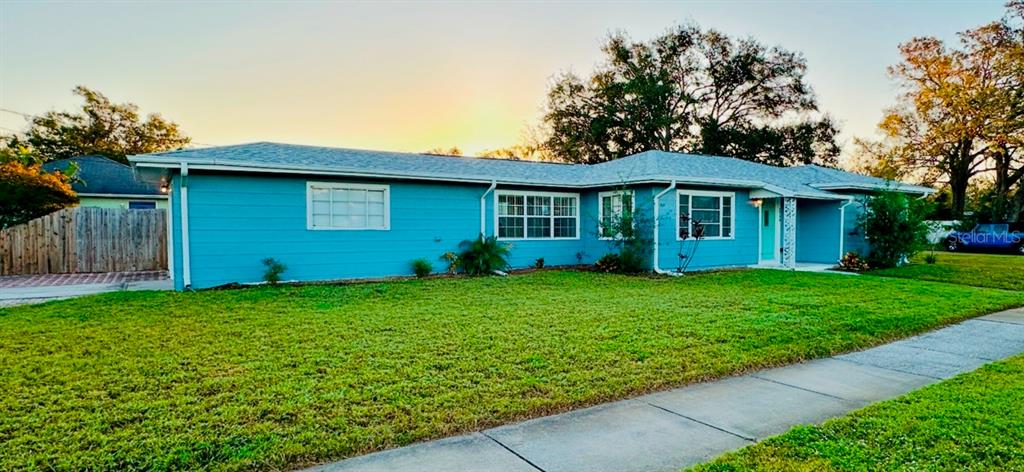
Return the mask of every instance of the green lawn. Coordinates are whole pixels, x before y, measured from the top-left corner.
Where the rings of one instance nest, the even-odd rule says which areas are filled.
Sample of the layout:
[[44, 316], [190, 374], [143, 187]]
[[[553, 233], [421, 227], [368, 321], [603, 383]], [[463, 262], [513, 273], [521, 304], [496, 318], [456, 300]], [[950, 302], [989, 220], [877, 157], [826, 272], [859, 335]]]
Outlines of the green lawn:
[[867, 273], [874, 275], [936, 281], [967, 285], [1024, 291], [1024, 256], [1011, 255], [935, 252], [938, 261], [934, 264], [926, 264], [924, 260], [925, 254], [920, 254], [913, 259], [911, 264], [897, 268], [872, 271]]
[[884, 470], [896, 471], [967, 470], [1006, 471], [1024, 469], [1024, 356], [1018, 356], [922, 389], [896, 399], [876, 404], [818, 426], [798, 427], [784, 434], [726, 455], [694, 470], [706, 472], [770, 471], [851, 471]]
[[441, 279], [341, 286], [272, 287], [191, 293], [127, 292], [0, 310], [0, 469], [209, 469], [226, 470], [291, 468], [481, 428], [719, 376], [861, 348], [984, 313], [1024, 304], [1024, 293], [889, 278], [768, 271], [719, 272], [679, 278], [630, 277], [581, 272], [542, 272], [505, 278]]

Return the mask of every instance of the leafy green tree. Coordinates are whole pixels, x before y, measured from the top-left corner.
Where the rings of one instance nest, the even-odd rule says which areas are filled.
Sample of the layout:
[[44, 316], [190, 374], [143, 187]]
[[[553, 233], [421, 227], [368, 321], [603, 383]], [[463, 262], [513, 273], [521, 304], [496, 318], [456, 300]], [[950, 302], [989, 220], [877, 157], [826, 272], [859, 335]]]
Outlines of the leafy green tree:
[[902, 193], [886, 191], [872, 197], [867, 200], [860, 222], [871, 250], [868, 262], [872, 267], [881, 268], [895, 267], [904, 263], [915, 254], [927, 246], [928, 242], [927, 237], [930, 229], [926, 219], [932, 211], [931, 202]]
[[126, 156], [179, 149], [187, 145], [191, 140], [181, 132], [177, 124], [162, 117], [158, 114], [151, 114], [143, 119], [136, 105], [130, 103], [120, 104], [113, 103], [103, 94], [82, 86], [77, 86], [72, 92], [84, 100], [81, 110], [77, 112], [63, 112], [51, 111], [30, 119], [29, 127], [22, 137], [7, 137], [8, 147], [27, 145], [48, 161], [85, 155], [103, 155], [127, 163]]
[[583, 163], [600, 162], [651, 149], [731, 156], [779, 166], [815, 162], [834, 165], [839, 149], [835, 142], [837, 127], [829, 117], [818, 112], [815, 95], [805, 81], [806, 63], [801, 55], [775, 47], [770, 48], [750, 38], [736, 40], [720, 32], [690, 25], [677, 27], [648, 42], [635, 42], [623, 33], [613, 33], [602, 47], [606, 59], [586, 80], [570, 72], [558, 77], [549, 89], [545, 121], [551, 132], [545, 146], [560, 160]]
[[80, 201], [70, 185], [75, 169], [70, 169], [65, 172], [57, 172], [49, 173], [41, 169], [42, 159], [26, 148], [13, 149], [9, 147], [0, 147], [0, 228], [10, 227], [76, 204]]

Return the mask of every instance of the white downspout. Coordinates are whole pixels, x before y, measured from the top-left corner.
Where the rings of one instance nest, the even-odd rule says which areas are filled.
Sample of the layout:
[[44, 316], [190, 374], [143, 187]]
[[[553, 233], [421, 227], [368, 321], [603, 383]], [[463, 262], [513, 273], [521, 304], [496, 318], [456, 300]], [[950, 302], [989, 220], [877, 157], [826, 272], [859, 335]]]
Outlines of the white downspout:
[[495, 189], [497, 184], [496, 180], [492, 180], [491, 184], [481, 197], [480, 202], [480, 233], [481, 237], [486, 237], [486, 199], [489, 194]]
[[845, 241], [845, 208], [855, 201], [851, 198], [839, 207], [840, 213], [840, 219], [839, 246], [839, 258], [837, 260], [842, 260], [845, 255], [845, 247], [844, 249]]
[[180, 167], [182, 180], [181, 185], [181, 200], [180, 204], [181, 228], [182, 233], [181, 237], [182, 251], [183, 288], [188, 289], [191, 285], [190, 260], [189, 228], [188, 207], [188, 163], [182, 162]]
[[654, 252], [654, 259], [653, 264], [654, 272], [659, 274], [674, 275], [680, 275], [673, 272], [665, 271], [659, 268], [659, 258], [660, 254], [659, 249], [659, 219], [660, 221], [659, 206], [660, 198], [670, 191], [676, 188], [677, 184], [677, 180], [672, 180], [670, 186], [666, 188], [654, 196], [653, 203], [654, 225], [654, 234], [653, 238]]

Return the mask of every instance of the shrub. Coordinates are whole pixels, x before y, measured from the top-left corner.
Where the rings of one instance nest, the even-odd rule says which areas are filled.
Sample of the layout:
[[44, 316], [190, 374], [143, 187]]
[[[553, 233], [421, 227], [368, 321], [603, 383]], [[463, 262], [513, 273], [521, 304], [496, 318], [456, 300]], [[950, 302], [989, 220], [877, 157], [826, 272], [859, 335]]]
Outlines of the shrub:
[[536, 258], [534, 266], [536, 269], [540, 269], [544, 268], [545, 262], [544, 258], [542, 257], [537, 259]]
[[937, 261], [937, 256], [933, 253], [929, 253], [927, 254], [926, 254], [924, 259], [927, 265], [928, 264], [935, 264]]
[[647, 219], [638, 214], [627, 213], [621, 217], [602, 223], [597, 235], [602, 237], [613, 235], [609, 241], [611, 249], [618, 252], [607, 254], [595, 263], [597, 270], [605, 272], [627, 273], [631, 274], [643, 272], [647, 269], [648, 262], [654, 242], [642, 235], [654, 232], [647, 231], [650, 226]]
[[851, 272], [862, 272], [868, 270], [869, 267], [867, 262], [861, 258], [857, 252], [852, 251], [846, 253], [840, 260], [837, 267], [839, 270]]
[[439, 258], [446, 262], [447, 266], [446, 270], [449, 275], [453, 275], [457, 272], [459, 265], [459, 257], [456, 253], [452, 252], [446, 252]]
[[429, 275], [433, 272], [433, 266], [427, 259], [423, 258], [412, 260], [411, 265], [412, 269], [417, 278], [421, 278], [425, 277]]
[[277, 285], [281, 280], [281, 275], [288, 267], [276, 259], [268, 257], [262, 260], [262, 264], [266, 267], [263, 276], [265, 282], [271, 285]]
[[475, 240], [464, 240], [459, 246], [464, 250], [458, 257], [458, 267], [468, 274], [473, 275], [488, 275], [498, 270], [502, 270], [508, 267], [507, 256], [511, 248], [506, 244], [498, 242], [497, 237], [493, 236], [487, 237], [480, 236]]
[[868, 262], [873, 267], [884, 268], [893, 267], [904, 264], [907, 260], [926, 246], [929, 227], [926, 218], [931, 211], [931, 204], [925, 200], [912, 197], [902, 193], [885, 191], [867, 200], [864, 214], [861, 217], [861, 223], [871, 250]]
[[613, 253], [608, 253], [595, 262], [595, 268], [599, 271], [609, 273], [616, 273], [620, 271], [621, 265], [621, 259], [619, 254]]
[[57, 172], [50, 173], [43, 170], [37, 157], [25, 149], [17, 150], [6, 148], [0, 148], [0, 229], [20, 224], [76, 204], [79, 198], [70, 185], [74, 172], [73, 168], [69, 173]]
[[619, 272], [622, 273], [634, 274], [646, 271], [647, 249], [647, 245], [634, 239], [624, 244], [619, 254]]

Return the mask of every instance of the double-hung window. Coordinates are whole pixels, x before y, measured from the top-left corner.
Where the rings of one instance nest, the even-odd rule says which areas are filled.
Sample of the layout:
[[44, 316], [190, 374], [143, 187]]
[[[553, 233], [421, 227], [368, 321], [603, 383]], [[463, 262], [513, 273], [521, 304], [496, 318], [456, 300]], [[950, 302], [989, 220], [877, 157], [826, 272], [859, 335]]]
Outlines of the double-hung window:
[[578, 208], [579, 196], [574, 194], [531, 192], [502, 191], [496, 193], [497, 205], [496, 204], [497, 236], [503, 239], [578, 239], [579, 212]]
[[620, 191], [603, 192], [599, 193], [599, 212], [600, 218], [598, 231], [600, 238], [605, 239], [617, 238], [622, 236], [622, 225], [627, 224], [632, 224], [632, 217], [635, 209], [634, 202], [634, 195], [632, 190], [624, 190]]
[[728, 192], [716, 192], [683, 190], [678, 192], [678, 206], [677, 239], [686, 239], [696, 237], [695, 228], [699, 226], [703, 230], [703, 239], [730, 239], [734, 237], [734, 193]]
[[390, 225], [389, 200], [389, 185], [322, 182], [307, 182], [307, 228], [314, 230], [388, 230]]

